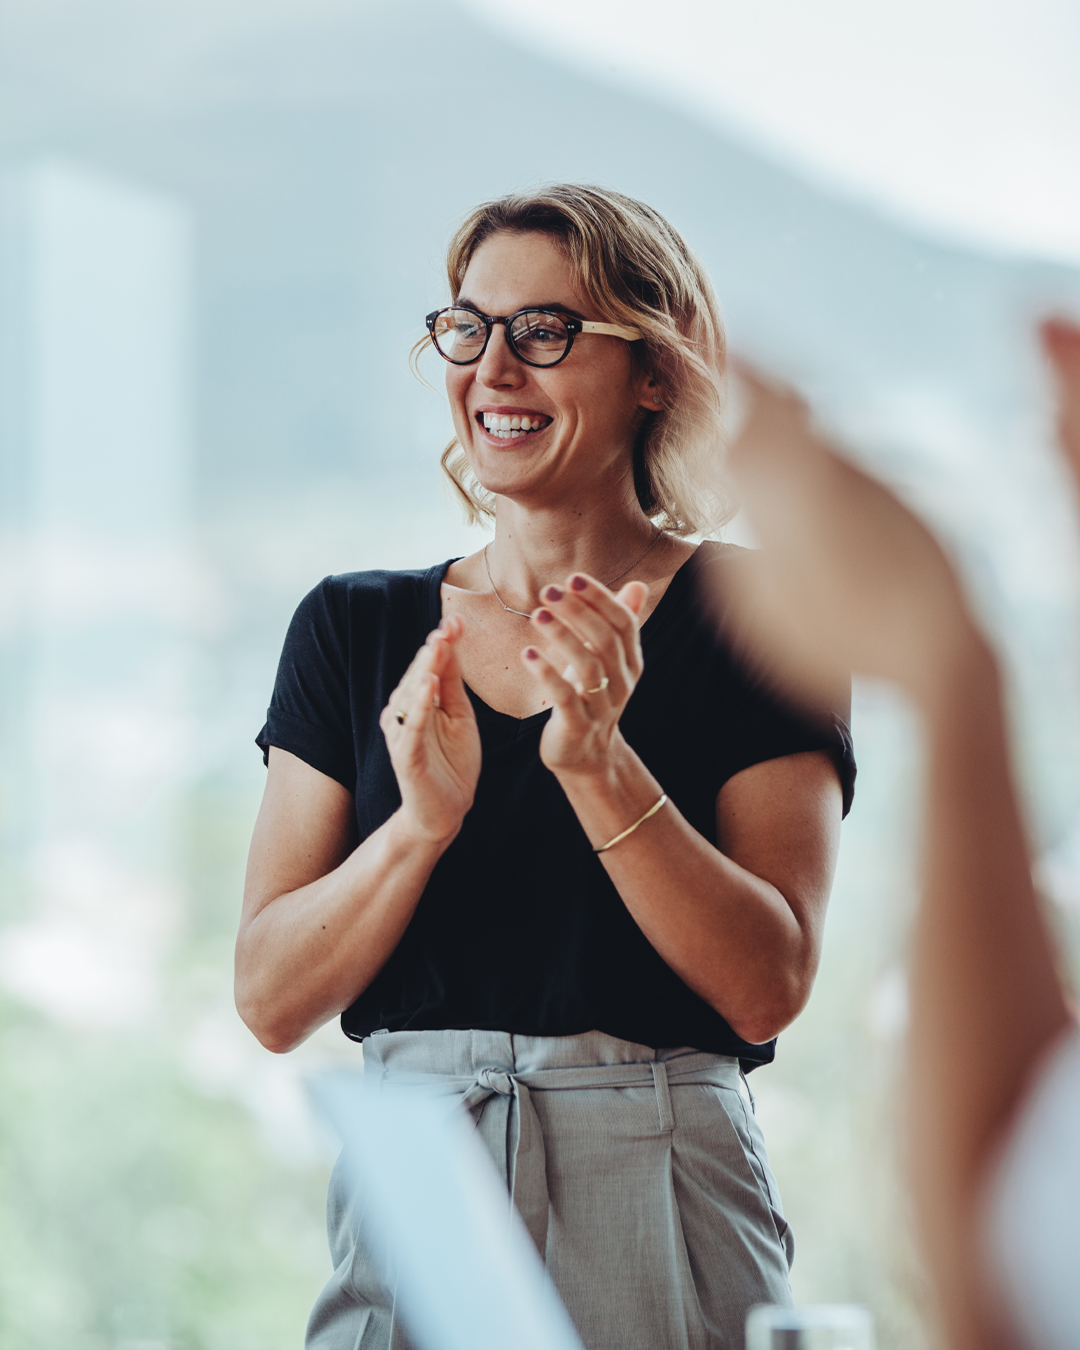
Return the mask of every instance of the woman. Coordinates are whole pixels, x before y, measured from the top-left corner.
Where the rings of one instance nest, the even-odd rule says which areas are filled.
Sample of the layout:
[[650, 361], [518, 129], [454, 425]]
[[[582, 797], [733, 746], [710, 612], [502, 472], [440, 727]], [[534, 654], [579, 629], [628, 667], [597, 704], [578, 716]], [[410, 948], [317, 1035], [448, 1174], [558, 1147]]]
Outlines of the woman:
[[[791, 1242], [740, 1071], [773, 1058], [772, 1038], [803, 1008], [815, 972], [842, 811], [853, 774], [846, 734], [834, 720], [800, 717], [751, 677], [698, 614], [695, 589], [724, 563], [719, 545], [691, 546], [683, 537], [712, 524], [708, 477], [719, 441], [724, 352], [721, 325], [708, 279], [677, 233], [648, 206], [597, 188], [561, 186], [480, 206], [453, 238], [448, 261], [452, 305], [428, 317], [429, 338], [443, 357], [456, 438], [442, 458], [471, 514], [494, 517], [494, 540], [480, 553], [417, 573], [367, 573], [328, 578], [301, 603], [286, 642], [267, 724], [260, 736], [270, 771], [253, 843], [237, 955], [237, 1007], [266, 1047], [285, 1052], [333, 1015], [364, 1048], [365, 1073], [440, 1076], [465, 1097], [588, 1347], [742, 1346], [744, 1310], [755, 1301], [787, 1301]], [[307, 1343], [318, 1347], [397, 1344], [392, 1301], [356, 1240], [354, 1212], [335, 1178], [328, 1213], [336, 1272], [312, 1313]]]

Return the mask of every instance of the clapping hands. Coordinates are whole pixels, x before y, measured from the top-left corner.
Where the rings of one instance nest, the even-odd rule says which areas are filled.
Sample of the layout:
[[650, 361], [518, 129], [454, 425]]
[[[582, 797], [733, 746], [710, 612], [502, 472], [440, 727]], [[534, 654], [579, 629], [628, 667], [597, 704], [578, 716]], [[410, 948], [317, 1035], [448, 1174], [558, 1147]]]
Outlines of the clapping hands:
[[526, 648], [521, 657], [554, 709], [541, 737], [540, 752], [544, 764], [555, 773], [602, 773], [622, 713], [644, 669], [637, 618], [648, 596], [648, 587], [639, 581], [626, 584], [617, 595], [590, 576], [575, 573], [562, 587], [548, 586], [541, 594], [545, 604], [534, 612], [531, 619], [539, 645]]
[[455, 647], [462, 631], [461, 619], [451, 616], [442, 620], [417, 654], [383, 710], [380, 721], [402, 796], [403, 812], [417, 833], [426, 839], [441, 840], [455, 836], [472, 804], [481, 766], [481, 747], [475, 714], [463, 681]]

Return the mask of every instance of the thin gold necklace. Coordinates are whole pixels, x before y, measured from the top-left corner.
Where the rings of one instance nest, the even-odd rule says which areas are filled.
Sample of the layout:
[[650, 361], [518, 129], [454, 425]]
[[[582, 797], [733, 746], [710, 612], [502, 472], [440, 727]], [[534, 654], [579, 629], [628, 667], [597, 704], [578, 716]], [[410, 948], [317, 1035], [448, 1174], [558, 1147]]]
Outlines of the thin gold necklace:
[[[526, 618], [531, 618], [531, 612], [519, 611], [508, 605], [503, 601], [496, 588], [491, 575], [488, 557], [490, 542], [483, 551], [486, 572], [492, 592], [504, 611]], [[638, 557], [613, 578], [605, 584], [608, 589], [624, 575], [642, 562], [664, 535], [665, 531], [658, 529], [656, 534], [647, 549]]]

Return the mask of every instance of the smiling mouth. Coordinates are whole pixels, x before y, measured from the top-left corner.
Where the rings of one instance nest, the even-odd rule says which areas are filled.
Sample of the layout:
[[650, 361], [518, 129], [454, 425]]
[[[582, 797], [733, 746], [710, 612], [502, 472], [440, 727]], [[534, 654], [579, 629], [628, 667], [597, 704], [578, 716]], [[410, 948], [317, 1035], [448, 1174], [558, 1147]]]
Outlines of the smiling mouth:
[[512, 439], [538, 432], [550, 425], [552, 419], [539, 414], [511, 415], [484, 412], [476, 414], [477, 420], [488, 434], [499, 439]]

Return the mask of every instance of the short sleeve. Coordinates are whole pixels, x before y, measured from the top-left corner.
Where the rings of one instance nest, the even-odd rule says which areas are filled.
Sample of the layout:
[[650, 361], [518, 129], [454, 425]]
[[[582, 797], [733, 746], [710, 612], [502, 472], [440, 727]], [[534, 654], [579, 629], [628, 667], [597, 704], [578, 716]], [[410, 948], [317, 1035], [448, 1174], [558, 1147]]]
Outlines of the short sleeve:
[[789, 701], [765, 678], [737, 661], [732, 671], [733, 685], [731, 696], [739, 712], [729, 721], [726, 766], [731, 776], [751, 765], [793, 754], [811, 751], [825, 751], [834, 760], [842, 789], [843, 815], [847, 815], [853, 800], [856, 771], [852, 739], [846, 712], [834, 709], [808, 710]]
[[331, 577], [327, 577], [306, 596], [296, 611], [287, 632], [265, 725], [256, 738], [267, 763], [270, 746], [286, 750], [354, 792], [356, 784], [356, 765], [352, 734], [348, 671], [347, 616], [342, 610]]

